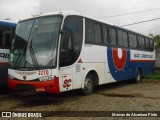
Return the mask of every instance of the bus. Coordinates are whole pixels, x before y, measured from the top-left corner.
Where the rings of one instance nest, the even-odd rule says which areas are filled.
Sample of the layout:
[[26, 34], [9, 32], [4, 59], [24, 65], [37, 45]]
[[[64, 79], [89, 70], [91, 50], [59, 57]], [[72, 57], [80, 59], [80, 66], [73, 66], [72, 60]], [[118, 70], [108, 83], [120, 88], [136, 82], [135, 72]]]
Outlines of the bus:
[[16, 25], [17, 24], [3, 21], [0, 21], [0, 86], [7, 86], [8, 73], [8, 69], [9, 63], [8, 64], [9, 58], [9, 51], [11, 44], [12, 37], [14, 32], [14, 30], [16, 26]]
[[75, 12], [70, 12], [64, 11], [62, 12], [50, 13], [41, 15], [36, 17], [23, 20], [18, 23], [16, 28], [10, 55], [10, 66], [8, 72], [8, 86], [13, 90], [31, 90], [39, 92], [58, 93], [76, 89], [80, 89], [84, 95], [88, 95], [93, 92], [95, 86], [124, 80], [133, 79], [139, 83], [142, 77], [153, 72], [155, 68], [155, 57], [154, 40], [150, 37], [137, 33], [91, 17]]

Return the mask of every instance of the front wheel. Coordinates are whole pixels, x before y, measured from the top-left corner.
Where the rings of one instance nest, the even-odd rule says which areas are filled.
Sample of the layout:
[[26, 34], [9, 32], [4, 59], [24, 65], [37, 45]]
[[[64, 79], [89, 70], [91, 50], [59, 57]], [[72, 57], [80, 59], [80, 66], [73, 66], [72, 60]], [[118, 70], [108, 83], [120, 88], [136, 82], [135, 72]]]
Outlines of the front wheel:
[[84, 82], [84, 88], [82, 90], [82, 94], [85, 95], [91, 95], [89, 94], [93, 93], [94, 88], [93, 77], [91, 75], [87, 75]]

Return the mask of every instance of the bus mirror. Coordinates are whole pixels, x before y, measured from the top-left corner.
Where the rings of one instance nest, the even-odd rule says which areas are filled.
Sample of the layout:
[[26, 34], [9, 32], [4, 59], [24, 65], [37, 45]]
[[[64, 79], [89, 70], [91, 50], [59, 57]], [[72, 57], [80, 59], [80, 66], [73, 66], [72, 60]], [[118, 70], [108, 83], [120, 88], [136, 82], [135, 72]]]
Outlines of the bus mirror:
[[65, 29], [60, 29], [60, 33], [65, 34]]
[[72, 36], [72, 34], [71, 30], [67, 29], [61, 29], [60, 32], [61, 33], [65, 36]]

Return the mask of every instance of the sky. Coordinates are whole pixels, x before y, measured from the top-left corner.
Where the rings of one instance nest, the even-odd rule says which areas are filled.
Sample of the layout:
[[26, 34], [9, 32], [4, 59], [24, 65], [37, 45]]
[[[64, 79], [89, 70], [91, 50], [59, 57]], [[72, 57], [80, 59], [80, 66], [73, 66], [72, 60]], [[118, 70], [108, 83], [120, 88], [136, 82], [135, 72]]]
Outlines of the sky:
[[[76, 11], [86, 15], [92, 16], [94, 17], [113, 24], [118, 26], [122, 26], [125, 28], [144, 34], [149, 35], [147, 34], [152, 33], [154, 35], [160, 35], [160, 0], [0, 0], [0, 20], [3, 20], [16, 23], [20, 20], [32, 17], [32, 15], [36, 15], [42, 13], [61, 11]], [[144, 21], [149, 21], [147, 22], [142, 22]], [[11, 20], [6, 20], [6, 19], [10, 19]], [[129, 24], [133, 24], [134, 25], [129, 25]], [[138, 23], [140, 24], [135, 24]]]

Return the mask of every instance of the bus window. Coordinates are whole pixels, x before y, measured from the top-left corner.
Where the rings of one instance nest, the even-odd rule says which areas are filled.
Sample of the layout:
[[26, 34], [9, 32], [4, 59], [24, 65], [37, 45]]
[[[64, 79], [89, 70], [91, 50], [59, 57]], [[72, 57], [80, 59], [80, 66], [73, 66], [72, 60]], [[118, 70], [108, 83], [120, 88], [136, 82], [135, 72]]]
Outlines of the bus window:
[[86, 29], [85, 33], [86, 37], [86, 42], [95, 44], [99, 44], [102, 43], [102, 34], [101, 36], [102, 32], [101, 33], [102, 29], [101, 31], [101, 25], [96, 23], [93, 23], [95, 22], [87, 19], [86, 20], [86, 27], [85, 25]]
[[124, 43], [124, 47], [128, 47], [128, 37], [126, 32], [123, 32]]
[[3, 48], [6, 49], [10, 48], [12, 39], [12, 32], [11, 31], [7, 31], [3, 33]]
[[0, 48], [2, 48], [2, 41], [3, 37], [1, 36], [3, 36], [3, 32], [1, 30], [0, 33]]
[[146, 49], [149, 50], [150, 48], [150, 43], [148, 38], [145, 39], [146, 45]]
[[116, 30], [113, 28], [109, 28], [109, 33], [110, 45], [116, 45]]
[[94, 33], [95, 37], [95, 43], [102, 43], [102, 39], [101, 32], [102, 34], [101, 29], [101, 25], [97, 24], [94, 24], [94, 28], [95, 34]]
[[137, 42], [137, 36], [131, 33], [129, 33], [129, 44], [130, 48], [137, 48], [138, 47]]
[[85, 26], [85, 33], [86, 39], [85, 37], [86, 41], [86, 42], [90, 43], [94, 43], [95, 42], [94, 37], [94, 25], [93, 21], [86, 19]]
[[108, 44], [109, 40], [108, 42], [108, 29], [105, 25], [103, 28], [103, 40], [104, 44]]
[[152, 40], [150, 40], [150, 50], [153, 50], [154, 48], [154, 41]]
[[138, 35], [138, 40], [139, 48], [140, 48], [144, 49], [145, 47], [145, 42], [143, 37], [139, 36]]
[[118, 40], [118, 45], [122, 47], [128, 47], [128, 42], [127, 33], [120, 30], [118, 30], [118, 36], [117, 34]]
[[64, 24], [64, 30], [66, 31], [63, 36], [61, 41], [60, 56], [60, 64], [61, 68], [63, 66], [67, 66], [72, 64], [77, 60], [81, 50], [82, 45], [83, 31], [83, 21], [82, 17], [72, 16], [68, 17], [67, 17]]

